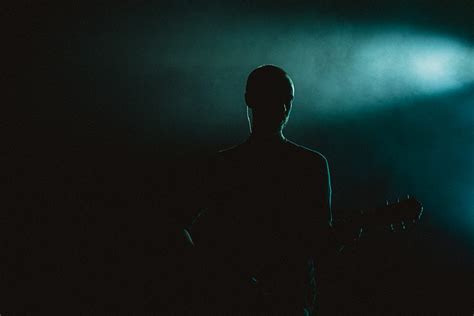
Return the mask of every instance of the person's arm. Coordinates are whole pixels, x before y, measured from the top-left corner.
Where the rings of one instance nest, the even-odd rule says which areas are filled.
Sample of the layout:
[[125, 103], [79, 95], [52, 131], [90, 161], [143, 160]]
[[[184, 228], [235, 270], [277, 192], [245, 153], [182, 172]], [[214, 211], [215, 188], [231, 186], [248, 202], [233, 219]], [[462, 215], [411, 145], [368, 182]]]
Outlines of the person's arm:
[[189, 245], [196, 246], [200, 243], [200, 233], [207, 230], [206, 224], [209, 220], [201, 220], [204, 218], [208, 218], [208, 212], [214, 205], [213, 195], [215, 191], [217, 166], [220, 162], [218, 155], [214, 153], [203, 158], [196, 167], [196, 181], [193, 189], [193, 193], [187, 200], [190, 213], [183, 227], [185, 238]]
[[307, 193], [311, 198], [311, 203], [302, 224], [305, 231], [305, 237], [308, 247], [306, 249], [308, 256], [315, 259], [325, 255], [329, 250], [334, 248], [338, 243], [339, 238], [336, 233], [335, 225], [335, 221], [332, 210], [332, 194], [331, 179], [329, 165], [326, 158], [320, 155], [317, 161], [313, 161], [314, 172], [312, 178], [315, 181], [312, 186], [307, 186]]
[[327, 250], [332, 251], [334, 250], [341, 251], [348, 245], [352, 244], [360, 238], [363, 228], [359, 221], [345, 221], [335, 217], [332, 208], [332, 191], [330, 171], [327, 159], [324, 159], [323, 172], [322, 198], [323, 202], [323, 209], [328, 215], [328, 219]]

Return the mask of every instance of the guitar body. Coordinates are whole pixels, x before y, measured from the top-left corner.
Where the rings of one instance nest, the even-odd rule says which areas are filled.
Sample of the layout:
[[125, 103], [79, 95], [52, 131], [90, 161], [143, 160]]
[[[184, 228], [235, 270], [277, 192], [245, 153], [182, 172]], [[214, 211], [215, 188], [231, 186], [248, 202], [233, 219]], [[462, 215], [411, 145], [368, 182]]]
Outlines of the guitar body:
[[293, 241], [272, 230], [271, 226], [257, 225], [255, 220], [243, 216], [236, 218], [222, 214], [212, 216], [212, 213], [203, 212], [196, 221], [191, 230], [201, 266], [199, 279], [205, 287], [198, 296], [206, 296], [201, 299], [206, 307], [223, 305], [231, 307], [232, 311], [243, 311], [274, 312], [287, 310], [291, 315], [295, 312], [300, 313], [303, 305], [302, 298], [310, 285], [309, 271], [303, 255]]

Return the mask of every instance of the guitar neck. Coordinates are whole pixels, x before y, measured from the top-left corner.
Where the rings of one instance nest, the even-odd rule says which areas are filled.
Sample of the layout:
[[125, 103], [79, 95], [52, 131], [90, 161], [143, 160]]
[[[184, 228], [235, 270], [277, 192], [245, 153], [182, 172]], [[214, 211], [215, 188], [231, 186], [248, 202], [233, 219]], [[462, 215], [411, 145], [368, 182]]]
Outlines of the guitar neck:
[[335, 226], [342, 226], [348, 229], [352, 229], [369, 228], [385, 226], [392, 224], [400, 223], [406, 221], [414, 221], [419, 219], [423, 209], [421, 203], [415, 199], [409, 197], [406, 199], [389, 204], [388, 203], [382, 207], [362, 211], [355, 215], [349, 217], [342, 220], [336, 221]]

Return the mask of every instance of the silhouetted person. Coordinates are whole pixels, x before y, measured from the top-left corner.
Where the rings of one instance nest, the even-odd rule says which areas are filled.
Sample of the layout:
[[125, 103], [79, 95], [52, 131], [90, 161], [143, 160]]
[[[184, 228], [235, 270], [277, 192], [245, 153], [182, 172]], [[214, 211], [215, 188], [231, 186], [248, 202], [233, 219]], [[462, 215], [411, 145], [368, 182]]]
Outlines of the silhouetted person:
[[[264, 65], [254, 70], [248, 77], [245, 95], [245, 100], [252, 113], [251, 134], [245, 143], [220, 152], [210, 161], [206, 173], [202, 211], [189, 229], [195, 246], [201, 257], [209, 261], [204, 264], [215, 272], [215, 279], [211, 276], [206, 279], [210, 301], [218, 292], [220, 302], [200, 302], [204, 305], [217, 303], [229, 310], [252, 310], [281, 311], [286, 310], [303, 312], [303, 308], [312, 309], [315, 300], [314, 277], [314, 260], [322, 241], [326, 237], [331, 218], [331, 192], [329, 172], [327, 162], [323, 155], [293, 143], [284, 137], [283, 130], [291, 112], [294, 90], [292, 80], [282, 69], [272, 65]], [[200, 272], [208, 275], [209, 271]]]
[[272, 65], [263, 65], [251, 72], [247, 81], [245, 96], [249, 116], [251, 134], [244, 143], [222, 151], [212, 158], [204, 169], [204, 178], [200, 192], [199, 213], [185, 232], [196, 254], [193, 264], [198, 288], [194, 290], [195, 304], [209, 311], [216, 308], [223, 312], [236, 311], [286, 312], [292, 314], [312, 314], [316, 301], [315, 270], [318, 265], [318, 257], [332, 239], [331, 190], [330, 174], [327, 161], [322, 154], [299, 145], [285, 138], [283, 131], [291, 112], [294, 95], [294, 85], [287, 73], [280, 68]]

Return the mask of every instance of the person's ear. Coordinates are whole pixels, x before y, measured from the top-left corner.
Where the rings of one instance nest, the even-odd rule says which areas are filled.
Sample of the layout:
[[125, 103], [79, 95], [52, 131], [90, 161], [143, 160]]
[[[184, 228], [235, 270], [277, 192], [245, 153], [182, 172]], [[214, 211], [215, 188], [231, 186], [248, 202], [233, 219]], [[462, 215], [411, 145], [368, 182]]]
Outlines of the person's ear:
[[252, 102], [253, 104], [252, 100], [251, 95], [250, 97], [249, 93], [246, 92], [245, 95], [245, 101], [248, 107], [251, 108], [252, 108]]
[[288, 99], [284, 104], [285, 112], [287, 114], [291, 111], [292, 105], [292, 98]]

